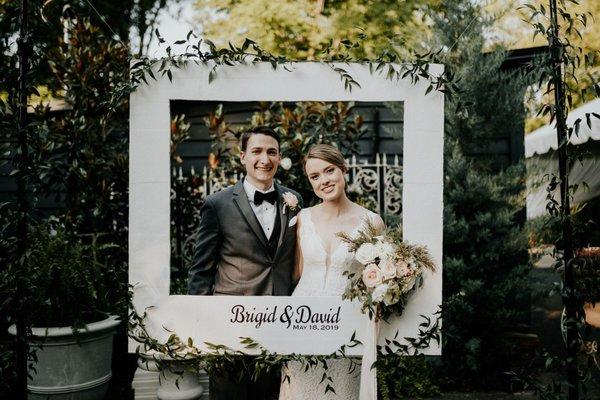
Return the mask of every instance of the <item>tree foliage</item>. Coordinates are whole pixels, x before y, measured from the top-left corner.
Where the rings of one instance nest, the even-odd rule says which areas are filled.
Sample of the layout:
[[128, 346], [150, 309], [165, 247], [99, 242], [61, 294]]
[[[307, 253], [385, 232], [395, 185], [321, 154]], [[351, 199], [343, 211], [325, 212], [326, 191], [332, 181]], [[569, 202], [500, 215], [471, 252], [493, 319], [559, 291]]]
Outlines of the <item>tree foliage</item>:
[[511, 348], [514, 344], [508, 340], [508, 332], [517, 330], [520, 323], [524, 322], [529, 311], [527, 275], [529, 270], [526, 238], [518, 224], [519, 209], [517, 205], [523, 194], [522, 170], [512, 169], [496, 175], [480, 170], [476, 163], [467, 159], [455, 141], [448, 142], [444, 203], [444, 262], [443, 315], [444, 321], [442, 367], [439, 371], [443, 381], [451, 386], [464, 389], [473, 387], [492, 388], [502, 384], [502, 375], [511, 368]]
[[[468, 0], [460, 1], [444, 1], [440, 13], [434, 16], [434, 35], [438, 45], [450, 50], [444, 56], [446, 67], [456, 75], [460, 90], [453, 99], [446, 102], [444, 209], [444, 226], [443, 351], [441, 367], [438, 371], [441, 381], [452, 387], [462, 388], [483, 387], [490, 388], [500, 385], [502, 374], [510, 368], [511, 345], [506, 332], [516, 329], [528, 311], [527, 286], [528, 257], [526, 236], [519, 224], [521, 210], [524, 205], [524, 170], [519, 165], [496, 173], [487, 157], [468, 157], [464, 155], [487, 146], [498, 136], [510, 132], [520, 132], [524, 111], [521, 99], [527, 81], [518, 75], [501, 71], [500, 67], [505, 55], [500, 48], [493, 54], [484, 54], [485, 39], [484, 33], [489, 21], [480, 7]], [[463, 104], [458, 113], [456, 107], [458, 103]]]
[[[37, 322], [31, 318], [50, 317], [53, 324], [90, 322], [88, 318], [97, 311], [107, 311], [125, 318], [128, 307], [127, 258], [128, 172], [128, 97], [122, 98], [114, 109], [108, 110], [106, 101], [117, 82], [128, 78], [129, 54], [126, 47], [85, 18], [81, 18], [71, 25], [65, 43], [62, 33], [46, 38], [45, 42], [53, 45], [34, 47], [27, 89], [29, 94], [36, 93], [36, 85], [45, 84], [49, 91], [61, 96], [71, 107], [55, 112], [46, 105], [34, 104], [26, 130], [30, 156], [27, 163], [20, 161], [17, 136], [16, 74], [7, 75], [7, 101], [1, 103], [0, 116], [4, 145], [11, 175], [22, 174], [26, 180], [30, 210], [27, 221], [30, 238], [38, 238], [27, 242], [27, 254], [15, 252], [18, 232], [17, 203], [12, 199], [2, 205], [0, 247], [2, 256], [0, 273], [3, 283], [0, 289], [0, 326], [5, 333], [6, 327], [20, 317], [25, 319], [27, 326]], [[42, 202], [55, 204], [53, 212], [68, 234], [69, 240], [39, 239], [37, 225], [48, 219], [48, 211], [39, 207]], [[101, 244], [110, 252], [104, 263], [90, 263], [89, 247], [78, 247], [77, 243], [102, 235]], [[18, 274], [22, 275], [26, 286], [25, 293], [15, 297], [13, 279]], [[15, 370], [10, 364], [0, 366], [1, 372]], [[16, 62], [13, 54], [3, 68]], [[60, 264], [61, 257], [72, 260], [66, 265]], [[60, 284], [47, 280], [49, 276], [61, 280]], [[3, 354], [0, 358], [10, 362], [12, 358]], [[127, 339], [122, 335], [116, 340], [122, 343]], [[0, 353], [13, 351], [3, 346]]]
[[425, 356], [421, 355], [410, 356], [394, 355], [378, 356], [377, 365], [378, 390], [382, 400], [391, 400], [405, 398], [415, 398], [430, 397], [440, 395], [440, 390], [434, 381], [433, 372]]
[[[111, 91], [117, 82], [127, 75], [129, 63], [127, 50], [119, 43], [105, 37], [101, 30], [83, 18], [69, 30], [69, 42], [63, 43], [59, 38], [60, 46], [46, 53], [48, 65], [54, 77], [52, 89], [62, 92], [65, 100], [74, 106], [59, 113], [52, 113], [47, 106], [37, 106], [31, 115], [28, 128], [29, 164], [24, 167], [27, 177], [29, 198], [35, 211], [40, 201], [53, 201], [59, 205], [55, 215], [67, 228], [70, 236], [100, 234], [107, 236], [106, 241], [121, 244], [126, 242], [128, 206], [128, 158], [127, 109], [128, 99], [122, 99], [118, 113], [108, 111], [104, 94]], [[115, 305], [127, 296], [126, 247], [119, 247], [113, 266], [115, 296], [111, 300]], [[6, 144], [10, 156], [17, 155], [15, 126], [10, 124], [16, 113], [5, 113], [3, 123], [8, 129], [4, 132], [9, 140]], [[10, 228], [16, 221], [5, 220], [3, 227], [7, 236], [2, 236], [3, 243], [11, 243], [11, 237], [16, 231]], [[30, 213], [30, 222], [32, 226], [48, 217], [39, 211]], [[15, 203], [2, 204], [8, 214], [15, 209]], [[113, 310], [125, 313], [127, 309]]]
[[[566, 43], [581, 47], [582, 60], [566, 77], [567, 85], [573, 89], [572, 97], [569, 105], [569, 109], [575, 108], [588, 101], [598, 96], [594, 90], [594, 84], [600, 80], [600, 56], [597, 52], [600, 48], [600, 23], [596, 20], [600, 14], [600, 2], [593, 0], [582, 0], [578, 1], [565, 1], [568, 6], [568, 15], [559, 15], [559, 23], [562, 28], [560, 32]], [[501, 16], [495, 24], [494, 28], [498, 33], [496, 40], [511, 48], [523, 48], [548, 45], [548, 40], [546, 36], [537, 31], [536, 26], [543, 26], [549, 24], [549, 11], [548, 0], [513, 0], [502, 9], [496, 10]], [[549, 115], [537, 115], [543, 104], [548, 102], [552, 94], [545, 91], [545, 86], [536, 85], [531, 92], [528, 102], [528, 117], [526, 127], [527, 133], [549, 122]], [[586, 15], [583, 21], [579, 22], [574, 17], [578, 14]], [[529, 5], [540, 11], [532, 17], [532, 10]]]
[[[29, 2], [29, 42], [32, 46], [31, 64], [35, 73], [31, 75], [30, 80], [38, 90], [54, 80], [45, 56], [50, 50], [59, 46], [59, 42], [68, 26], [68, 21], [74, 22], [77, 18], [86, 17], [108, 38], [128, 44], [132, 41], [138, 43], [138, 56], [146, 51], [157, 21], [158, 12], [168, 4], [180, 0], [125, 0], [117, 2], [109, 0], [101, 0], [93, 1], [79, 0], [64, 2], [33, 0]], [[1, 0], [0, 5], [0, 63], [0, 95], [7, 96], [15, 84], [18, 71], [16, 64], [16, 42], [19, 31], [19, 0]]]
[[379, 1], [355, 0], [344, 1], [306, 0], [293, 1], [245, 0], [197, 0], [198, 17], [205, 37], [222, 46], [230, 42], [241, 45], [245, 37], [253, 39], [267, 51], [294, 59], [316, 59], [321, 48], [330, 43], [336, 48], [342, 41], [354, 36], [358, 29], [370, 38], [363, 41], [360, 47], [354, 48], [351, 53], [356, 58], [374, 58], [393, 43], [397, 48], [414, 48], [423, 43], [427, 30], [424, 16], [427, 9], [436, 5], [439, 0], [407, 0], [402, 2], [390, 0]]
[[124, 232], [126, 228], [127, 203], [128, 139], [127, 127], [128, 123], [127, 107], [129, 99], [122, 99], [118, 113], [109, 112], [104, 94], [112, 91], [129, 71], [128, 51], [121, 43], [108, 39], [102, 31], [85, 20], [81, 20], [70, 30], [67, 42], [58, 41], [60, 45], [48, 53], [48, 61], [54, 78], [51, 88], [57, 92], [63, 91], [63, 99], [74, 107], [56, 116], [45, 115], [41, 118], [36, 135], [31, 137], [33, 163], [38, 179], [33, 192], [43, 197], [56, 196], [60, 199], [64, 197], [66, 207], [65, 218], [68, 224], [80, 233], [99, 232]]

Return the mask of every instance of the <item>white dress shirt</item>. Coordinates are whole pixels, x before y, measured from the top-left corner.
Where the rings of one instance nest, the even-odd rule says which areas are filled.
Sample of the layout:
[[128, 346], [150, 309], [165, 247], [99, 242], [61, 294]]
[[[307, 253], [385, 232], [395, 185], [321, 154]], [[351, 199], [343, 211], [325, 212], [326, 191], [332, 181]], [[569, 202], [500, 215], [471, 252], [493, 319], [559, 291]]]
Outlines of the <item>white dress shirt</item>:
[[274, 191], [274, 185], [265, 191], [260, 190], [253, 185], [246, 179], [243, 180], [243, 185], [252, 209], [263, 230], [267, 239], [270, 239], [273, 230], [276, 217], [276, 204], [272, 204], [267, 201], [263, 201], [258, 207], [254, 202], [254, 193], [257, 191], [267, 193]]

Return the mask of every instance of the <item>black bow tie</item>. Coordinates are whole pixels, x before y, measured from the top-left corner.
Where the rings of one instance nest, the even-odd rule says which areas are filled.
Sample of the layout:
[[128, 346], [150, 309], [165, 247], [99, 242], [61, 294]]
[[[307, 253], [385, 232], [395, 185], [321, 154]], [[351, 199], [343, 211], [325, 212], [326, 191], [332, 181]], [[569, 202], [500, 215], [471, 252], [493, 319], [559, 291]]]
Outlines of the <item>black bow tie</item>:
[[274, 205], [277, 200], [277, 193], [276, 191], [272, 191], [265, 193], [263, 193], [257, 190], [254, 194], [254, 199], [253, 201], [255, 205], [260, 205], [264, 201], [266, 201]]

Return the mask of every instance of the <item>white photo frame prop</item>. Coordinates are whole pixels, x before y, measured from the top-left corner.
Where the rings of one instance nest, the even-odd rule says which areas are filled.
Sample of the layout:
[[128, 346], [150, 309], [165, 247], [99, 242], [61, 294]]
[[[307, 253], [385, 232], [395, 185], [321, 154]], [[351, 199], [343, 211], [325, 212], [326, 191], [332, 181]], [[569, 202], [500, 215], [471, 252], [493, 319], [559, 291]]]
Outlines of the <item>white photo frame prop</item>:
[[[239, 337], [251, 337], [270, 351], [282, 354], [330, 354], [349, 341], [354, 331], [359, 341], [367, 334], [368, 318], [360, 312], [360, 306], [337, 297], [207, 296], [170, 296], [170, 100], [211, 101], [357, 101], [364, 102], [403, 101], [404, 107], [403, 193], [402, 197], [404, 238], [410, 243], [427, 246], [437, 266], [436, 272], [426, 271], [423, 285], [410, 299], [402, 316], [382, 323], [379, 341], [396, 336], [401, 343], [404, 337], [418, 337], [423, 314], [435, 320], [442, 298], [443, 164], [444, 95], [438, 91], [425, 92], [430, 82], [425, 79], [413, 84], [410, 78], [389, 80], [384, 73], [370, 72], [368, 65], [353, 63], [336, 65], [347, 71], [361, 86], [345, 90], [339, 74], [326, 64], [303, 62], [273, 69], [269, 63], [218, 67], [216, 79], [209, 83], [209, 73], [214, 65], [190, 64], [181, 70], [174, 70], [172, 82], [165, 77], [141, 86], [130, 96], [129, 257], [129, 283], [134, 286], [133, 306], [139, 315], [146, 313], [146, 331], [163, 344], [174, 331], [183, 340], [191, 337], [198, 348], [205, 349], [204, 341], [243, 350]], [[236, 319], [234, 308], [237, 304], [252, 312], [251, 321]], [[431, 355], [441, 355], [441, 344], [433, 342], [422, 352]], [[432, 76], [441, 76], [444, 66], [430, 63], [429, 71]], [[346, 348], [347, 355], [361, 355], [361, 347]], [[296, 313], [289, 325], [285, 319], [286, 310]], [[306, 305], [304, 317], [299, 318], [298, 310]], [[130, 340], [130, 351], [134, 351], [137, 343]], [[312, 316], [321, 316], [321, 321], [314, 324]], [[308, 308], [313, 315], [308, 319]]]

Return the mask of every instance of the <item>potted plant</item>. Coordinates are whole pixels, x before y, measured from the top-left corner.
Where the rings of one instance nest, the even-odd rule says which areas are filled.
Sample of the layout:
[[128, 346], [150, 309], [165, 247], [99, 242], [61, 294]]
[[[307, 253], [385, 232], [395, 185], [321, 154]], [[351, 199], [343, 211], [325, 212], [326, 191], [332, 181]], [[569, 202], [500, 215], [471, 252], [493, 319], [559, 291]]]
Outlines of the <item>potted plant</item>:
[[[114, 246], [99, 246], [96, 242], [96, 237], [92, 235], [91, 243], [85, 243], [81, 238], [67, 234], [64, 228], [51, 229], [46, 225], [31, 232], [27, 273], [23, 279], [28, 292], [22, 302], [30, 330], [28, 340], [33, 361], [28, 383], [30, 399], [104, 399], [111, 376], [111, 364], [114, 332], [120, 321], [110, 313], [115, 307], [111, 298], [111, 281], [117, 285], [106, 263], [104, 253]], [[8, 329], [11, 334], [17, 334], [14, 324]]]

